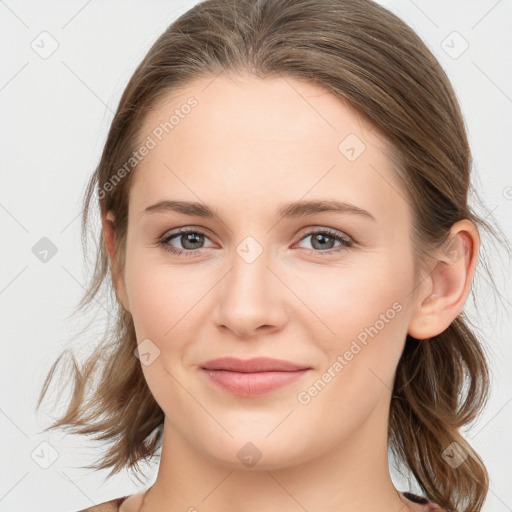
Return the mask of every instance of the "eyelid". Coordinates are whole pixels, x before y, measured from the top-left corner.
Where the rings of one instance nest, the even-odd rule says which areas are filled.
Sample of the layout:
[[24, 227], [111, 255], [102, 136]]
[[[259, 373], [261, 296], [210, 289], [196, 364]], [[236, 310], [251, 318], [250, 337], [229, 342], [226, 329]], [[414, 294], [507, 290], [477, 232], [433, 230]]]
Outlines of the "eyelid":
[[[356, 244], [356, 240], [345, 232], [337, 229], [319, 225], [305, 226], [301, 231], [302, 234], [295, 241], [300, 241], [304, 237], [311, 234], [323, 231], [341, 236]], [[168, 230], [158, 237], [159, 240], [172, 236], [184, 233], [192, 232], [207, 235], [211, 240], [210, 229], [200, 226], [191, 225]]]
[[[323, 226], [309, 226], [303, 229], [301, 234], [293, 244], [294, 246], [298, 243], [316, 234], [326, 234], [340, 243], [338, 246], [321, 251], [307, 248], [301, 248], [318, 257], [325, 257], [337, 254], [354, 246], [357, 242], [350, 236], [343, 232], [336, 229]], [[211, 239], [206, 228], [191, 226], [187, 226], [168, 231], [158, 238], [157, 245], [172, 254], [192, 256], [196, 254], [200, 254], [210, 247], [204, 247], [196, 249], [181, 249], [173, 247], [168, 243], [173, 239], [178, 238], [182, 235], [191, 233], [203, 235], [206, 238]]]
[[324, 226], [315, 225], [311, 226], [305, 227], [297, 239], [298, 242], [304, 239], [304, 238], [313, 234], [321, 233], [325, 233], [345, 239], [348, 242], [355, 243], [354, 238], [344, 232], [337, 229]]
[[[205, 228], [197, 228], [193, 226], [186, 226], [188, 227], [177, 228], [174, 230], [166, 231], [163, 235], [159, 237], [157, 241], [157, 245], [167, 246], [167, 243], [173, 239], [178, 238], [182, 235], [185, 235], [190, 233], [204, 235], [205, 239], [212, 240]], [[198, 253], [204, 249], [208, 248], [202, 248], [194, 250], [190, 249], [176, 249], [174, 250], [178, 251], [190, 253]], [[169, 252], [173, 252], [173, 251], [169, 249]]]
[[308, 227], [306, 232], [302, 234], [294, 244], [295, 245], [312, 236], [318, 234], [325, 234], [335, 240], [335, 242], [339, 242], [339, 245], [329, 249], [323, 250], [324, 251], [305, 248], [299, 248], [305, 250], [309, 253], [314, 255], [314, 257], [325, 258], [332, 256], [336, 256], [345, 251], [352, 248], [354, 246], [355, 242], [352, 237], [336, 229], [325, 227], [320, 227]]

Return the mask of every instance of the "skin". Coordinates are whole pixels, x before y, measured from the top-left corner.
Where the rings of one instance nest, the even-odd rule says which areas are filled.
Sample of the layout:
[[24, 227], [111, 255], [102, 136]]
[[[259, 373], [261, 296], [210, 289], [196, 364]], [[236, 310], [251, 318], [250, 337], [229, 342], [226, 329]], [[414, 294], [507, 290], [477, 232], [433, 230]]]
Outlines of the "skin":
[[[131, 184], [125, 269], [113, 275], [119, 300], [132, 315], [139, 344], [148, 337], [161, 353], [150, 365], [141, 365], [149, 388], [166, 415], [161, 459], [157, 479], [146, 499], [144, 511], [185, 510], [240, 512], [323, 510], [341, 512], [403, 512], [422, 509], [397, 494], [388, 471], [387, 428], [393, 378], [408, 333], [421, 340], [442, 332], [459, 313], [470, 291], [479, 246], [478, 229], [467, 219], [452, 226], [456, 255], [434, 254], [428, 272], [416, 282], [410, 235], [412, 214], [386, 153], [386, 142], [376, 129], [329, 92], [295, 78], [260, 79], [248, 76], [222, 77], [198, 80], [158, 105], [145, 120], [141, 141], [193, 95], [199, 103], [138, 165]], [[263, 355], [305, 364], [312, 368], [300, 381], [259, 397], [239, 397], [214, 388], [198, 370], [202, 362], [227, 355], [245, 359]], [[397, 303], [402, 309], [355, 355], [308, 404], [299, 403], [297, 395], [312, 386], [350, 347], [353, 340]], [[338, 199], [368, 210], [376, 220], [352, 213], [325, 212], [278, 221], [276, 210], [285, 203], [302, 199]], [[222, 221], [172, 212], [141, 214], [145, 208], [162, 200], [205, 202], [220, 215]], [[173, 255], [157, 244], [161, 237], [182, 226], [200, 231], [207, 237], [194, 246], [177, 236], [167, 245], [194, 252], [193, 256]], [[355, 134], [367, 147], [358, 158], [350, 162], [337, 147], [348, 134]], [[264, 251], [250, 264], [237, 254], [237, 248], [247, 236], [253, 237]], [[329, 228], [355, 241], [339, 252], [340, 242], [317, 243], [321, 228]], [[236, 455], [250, 441], [262, 452], [258, 463], [249, 469]], [[111, 259], [114, 253], [113, 213], [103, 217], [104, 238]], [[122, 504], [122, 512], [137, 511], [144, 493], [136, 494]]]

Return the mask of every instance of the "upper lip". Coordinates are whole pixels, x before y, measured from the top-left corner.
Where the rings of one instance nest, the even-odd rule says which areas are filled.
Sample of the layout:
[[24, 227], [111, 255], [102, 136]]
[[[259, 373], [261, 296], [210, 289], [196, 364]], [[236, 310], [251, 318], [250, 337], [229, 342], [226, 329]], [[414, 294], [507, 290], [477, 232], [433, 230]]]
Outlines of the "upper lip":
[[276, 371], [295, 371], [307, 369], [310, 367], [284, 360], [264, 357], [260, 357], [249, 359], [241, 359], [230, 357], [224, 357], [210, 360], [202, 364], [200, 368], [211, 370], [223, 370], [246, 373]]

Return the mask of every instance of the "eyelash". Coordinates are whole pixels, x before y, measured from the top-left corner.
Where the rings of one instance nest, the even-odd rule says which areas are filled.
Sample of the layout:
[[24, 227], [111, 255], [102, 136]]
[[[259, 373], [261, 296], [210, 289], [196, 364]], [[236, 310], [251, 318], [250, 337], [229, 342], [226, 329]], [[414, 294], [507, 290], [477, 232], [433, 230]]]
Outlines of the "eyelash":
[[[338, 232], [325, 227], [324, 229], [309, 232], [302, 237], [299, 242], [313, 235], [320, 234], [331, 236], [335, 241], [339, 241], [341, 245], [335, 248], [322, 251], [311, 249], [314, 253], [317, 253], [323, 257], [323, 255], [330, 255], [344, 251], [353, 246], [353, 241], [347, 237], [342, 235]], [[172, 240], [172, 239], [185, 234], [199, 234], [208, 237], [205, 233], [199, 230], [181, 229], [167, 234], [158, 241], [158, 245], [168, 252], [177, 255], [183, 255], [189, 257], [201, 251], [201, 249], [192, 250], [194, 249], [177, 249], [167, 244]]]

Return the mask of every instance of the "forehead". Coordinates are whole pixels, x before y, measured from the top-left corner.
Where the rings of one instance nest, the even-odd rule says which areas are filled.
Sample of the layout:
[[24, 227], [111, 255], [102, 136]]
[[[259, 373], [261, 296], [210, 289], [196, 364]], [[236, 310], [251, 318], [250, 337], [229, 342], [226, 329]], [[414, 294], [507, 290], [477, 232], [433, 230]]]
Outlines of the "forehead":
[[[326, 146], [333, 146], [346, 131], [351, 129], [370, 143], [385, 146], [383, 134], [362, 114], [350, 108], [345, 99], [322, 87], [304, 79], [286, 76], [266, 78], [260, 78], [248, 75], [223, 75], [213, 78], [205, 77], [197, 79], [178, 92], [173, 93], [158, 102], [145, 119], [142, 135], [149, 134], [174, 116], [171, 126], [163, 136], [172, 135], [176, 142], [185, 125], [193, 128], [200, 124], [205, 128], [216, 129], [220, 136], [235, 135], [238, 142], [245, 138], [251, 142], [272, 141], [293, 142], [300, 139], [316, 144], [323, 141]], [[191, 97], [197, 104], [192, 108], [186, 106]], [[205, 145], [208, 140], [201, 140]]]
[[381, 133], [363, 116], [352, 109], [341, 99], [325, 89], [304, 80], [289, 77], [261, 78], [246, 76], [231, 77], [222, 75], [216, 78], [202, 78], [191, 83], [185, 88], [159, 102], [146, 118], [139, 139], [152, 138], [156, 145], [138, 166], [132, 183], [133, 197], [140, 207], [166, 193], [208, 202], [207, 198], [228, 198], [231, 192], [247, 205], [255, 201], [268, 202], [273, 198], [282, 201], [296, 200], [306, 196], [332, 197], [343, 200], [357, 198], [385, 210], [387, 202], [405, 200], [395, 180], [393, 166], [387, 155], [389, 147]]

